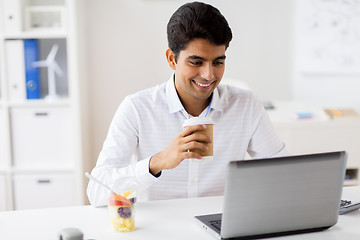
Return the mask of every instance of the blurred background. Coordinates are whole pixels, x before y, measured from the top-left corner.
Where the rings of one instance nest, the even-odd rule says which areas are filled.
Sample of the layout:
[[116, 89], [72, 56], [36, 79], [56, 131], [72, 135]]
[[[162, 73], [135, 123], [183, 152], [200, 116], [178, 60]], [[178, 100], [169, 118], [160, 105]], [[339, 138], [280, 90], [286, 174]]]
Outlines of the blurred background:
[[[69, 196], [76, 192], [76, 197], [60, 201], [48, 207], [57, 206], [61, 201], [67, 205], [87, 203], [85, 191], [87, 181], [82, 174], [94, 167], [116, 109], [125, 97], [140, 90], [154, 86], [168, 80], [172, 73], [165, 58], [167, 46], [166, 26], [170, 17], [180, 6], [189, 1], [175, 0], [0, 0], [1, 13], [0, 36], [0, 65], [0, 101], [0, 195], [6, 196], [5, 200], [0, 199], [0, 210], [31, 208], [46, 205], [36, 204], [44, 192], [44, 183], [56, 182], [57, 176], [60, 185], [48, 186], [47, 192], [62, 188], [68, 189], [74, 181], [77, 185]], [[223, 81], [236, 86], [250, 89], [260, 101], [264, 103], [278, 133], [293, 154], [349, 149], [351, 158], [348, 162], [349, 185], [359, 185], [360, 151], [357, 145], [360, 140], [360, 2], [355, 0], [208, 0], [206, 2], [218, 8], [228, 21], [233, 33], [233, 38], [227, 51], [226, 68]], [[58, 77], [57, 89], [62, 101], [50, 102], [44, 99], [48, 86], [47, 73], [41, 70], [42, 95], [35, 101], [12, 98], [17, 88], [11, 88], [9, 73], [13, 69], [18, 72], [17, 60], [12, 69], [8, 58], [11, 54], [5, 53], [8, 44], [33, 38], [39, 39], [40, 59], [45, 59], [53, 45], [57, 43], [60, 47], [55, 59], [64, 71], [62, 78]], [[24, 182], [30, 182], [28, 176], [35, 181], [33, 188], [39, 191], [38, 198], [30, 199], [28, 205], [17, 202], [23, 192], [28, 199], [31, 191], [20, 190]], [[48, 126], [37, 119], [24, 120], [24, 115], [37, 111], [35, 116], [47, 116], [47, 110], [54, 111], [56, 118], [46, 120]], [[22, 19], [18, 25], [14, 24], [17, 12]], [[65, 127], [66, 131], [51, 132], [60, 127]], [[338, 116], [348, 116], [345, 121], [338, 121]], [[31, 152], [32, 144], [41, 150]], [[28, 129], [34, 129], [32, 134], [29, 138]], [[43, 178], [38, 178], [44, 173], [50, 174]]]
[[[170, 0], [134, 0], [130, 1], [108, 0], [102, 1], [90, 0], [84, 7], [84, 27], [86, 25], [84, 46], [86, 55], [88, 99], [89, 110], [88, 116], [91, 133], [91, 159], [95, 159], [100, 150], [111, 120], [116, 109], [124, 97], [139, 90], [159, 84], [169, 79], [171, 72], [165, 57], [167, 46], [166, 26], [170, 17], [177, 8], [187, 1]], [[293, 98], [292, 89], [293, 48], [294, 2], [287, 0], [230, 0], [222, 1], [207, 1], [217, 7], [227, 19], [233, 32], [233, 38], [227, 51], [226, 69], [224, 78], [230, 78], [245, 82], [260, 99], [289, 99]]]
[[[302, 25], [318, 24], [318, 32], [324, 34], [324, 38], [332, 38], [331, 34], [353, 30], [339, 16], [351, 15], [351, 7], [342, 10], [336, 3], [342, 1], [312, 1], [316, 6], [297, 6], [295, 0], [214, 0], [206, 2], [218, 8], [227, 19], [233, 32], [233, 39], [227, 51], [226, 70], [224, 77], [244, 82], [261, 101], [282, 100], [296, 100], [322, 103], [328, 105], [350, 105], [358, 108], [360, 104], [360, 80], [359, 69], [354, 72], [318, 72], [302, 72], [296, 64], [296, 58], [303, 47], [301, 42], [304, 38], [295, 34], [302, 30], [296, 20], [297, 13], [309, 18], [313, 16], [312, 23], [307, 22]], [[86, 67], [88, 115], [91, 147], [91, 159], [95, 160], [100, 150], [114, 112], [124, 97], [139, 90], [159, 84], [167, 80], [171, 73], [165, 58], [165, 51], [167, 47], [166, 26], [171, 15], [178, 7], [188, 1], [170, 0], [102, 0], [88, 0], [84, 6], [84, 42]], [[360, 21], [356, 18], [357, 24], [356, 40], [360, 42]], [[359, 62], [359, 44], [352, 46]], [[337, 14], [325, 14], [332, 10], [337, 10]], [[327, 9], [326, 2], [335, 9]], [[336, 32], [329, 29], [333, 25]], [[359, 18], [359, 7], [357, 15], [353, 14]]]

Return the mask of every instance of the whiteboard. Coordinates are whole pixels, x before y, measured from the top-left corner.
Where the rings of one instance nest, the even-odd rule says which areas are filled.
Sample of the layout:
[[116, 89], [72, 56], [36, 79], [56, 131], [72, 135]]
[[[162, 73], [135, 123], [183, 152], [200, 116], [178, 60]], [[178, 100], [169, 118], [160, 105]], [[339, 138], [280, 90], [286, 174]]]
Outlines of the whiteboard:
[[300, 73], [341, 74], [360, 74], [360, 0], [296, 0], [295, 9], [295, 64], [296, 68]]

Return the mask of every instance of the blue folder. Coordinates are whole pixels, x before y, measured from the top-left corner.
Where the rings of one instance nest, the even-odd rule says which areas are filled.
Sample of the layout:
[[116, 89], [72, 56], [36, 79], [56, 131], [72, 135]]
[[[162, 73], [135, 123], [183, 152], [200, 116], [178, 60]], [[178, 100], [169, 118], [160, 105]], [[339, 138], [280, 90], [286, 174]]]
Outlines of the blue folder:
[[33, 68], [32, 63], [39, 60], [38, 45], [38, 40], [36, 39], [28, 39], [24, 40], [24, 50], [25, 68], [26, 90], [26, 95], [27, 99], [40, 99], [41, 97], [41, 91], [40, 80], [39, 69], [38, 67], [34, 67]]

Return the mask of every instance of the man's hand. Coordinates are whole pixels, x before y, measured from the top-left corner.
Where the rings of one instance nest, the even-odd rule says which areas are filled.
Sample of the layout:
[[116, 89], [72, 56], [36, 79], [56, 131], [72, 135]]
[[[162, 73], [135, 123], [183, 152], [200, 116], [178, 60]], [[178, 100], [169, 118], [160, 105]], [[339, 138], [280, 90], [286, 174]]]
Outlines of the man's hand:
[[206, 125], [194, 125], [185, 128], [164, 150], [156, 154], [151, 158], [149, 168], [150, 171], [154, 176], [164, 169], [171, 169], [176, 167], [185, 159], [190, 158], [194, 158], [201, 159], [201, 155], [197, 153], [191, 152], [191, 150], [198, 149], [204, 151], [208, 151], [207, 147], [204, 143], [209, 143], [213, 141], [207, 136], [196, 132], [206, 128]]

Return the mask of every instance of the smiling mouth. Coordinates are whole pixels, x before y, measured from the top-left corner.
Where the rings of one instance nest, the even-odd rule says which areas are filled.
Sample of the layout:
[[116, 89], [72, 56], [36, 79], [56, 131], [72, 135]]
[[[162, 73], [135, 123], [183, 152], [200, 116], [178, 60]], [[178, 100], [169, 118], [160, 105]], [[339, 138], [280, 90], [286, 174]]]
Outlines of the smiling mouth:
[[207, 84], [200, 83], [194, 80], [193, 81], [194, 83], [199, 86], [203, 88], [207, 88], [215, 82], [213, 81]]

